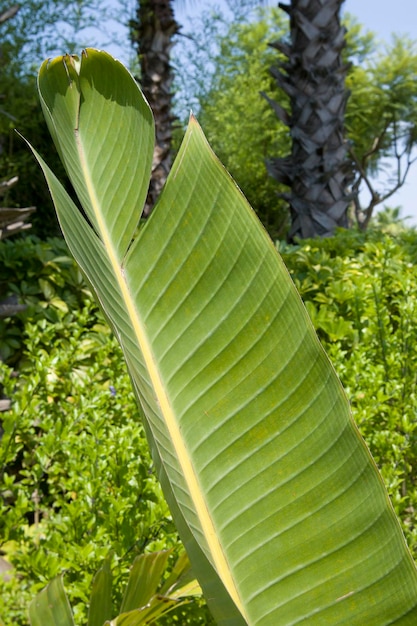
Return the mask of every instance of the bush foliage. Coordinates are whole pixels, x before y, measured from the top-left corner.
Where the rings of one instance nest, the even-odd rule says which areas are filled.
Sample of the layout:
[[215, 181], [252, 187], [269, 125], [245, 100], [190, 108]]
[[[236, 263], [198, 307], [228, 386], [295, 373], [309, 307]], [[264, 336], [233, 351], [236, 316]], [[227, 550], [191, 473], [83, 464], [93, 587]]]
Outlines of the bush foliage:
[[[5, 393], [13, 398], [13, 410], [2, 414], [2, 436], [0, 444], [0, 551], [13, 566], [8, 577], [0, 576], [0, 615], [6, 626], [27, 624], [27, 607], [30, 600], [53, 576], [65, 571], [65, 584], [78, 624], [84, 623], [93, 574], [110, 553], [116, 588], [114, 603], [120, 602], [121, 584], [135, 555], [145, 550], [173, 548], [176, 554], [181, 546], [154, 473], [140, 419], [120, 350], [65, 246], [60, 238], [42, 242], [34, 238], [2, 242], [0, 249], [0, 284], [5, 295], [15, 293], [28, 308], [16, 317], [1, 321], [0, 342], [2, 349], [1, 379]], [[357, 423], [381, 471], [413, 555], [417, 558], [417, 488], [414, 468], [417, 462], [416, 385], [417, 232], [408, 229], [390, 234], [375, 229], [366, 234], [345, 230], [332, 239], [308, 241], [298, 246], [278, 246], [302, 296], [320, 338], [345, 387]], [[163, 623], [210, 624], [211, 620], [202, 603], [190, 603]]]

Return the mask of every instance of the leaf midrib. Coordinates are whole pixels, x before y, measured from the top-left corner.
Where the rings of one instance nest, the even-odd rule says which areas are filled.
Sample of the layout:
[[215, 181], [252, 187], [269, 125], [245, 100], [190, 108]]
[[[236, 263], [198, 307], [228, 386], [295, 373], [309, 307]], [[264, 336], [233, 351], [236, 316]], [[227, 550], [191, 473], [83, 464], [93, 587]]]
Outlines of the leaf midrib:
[[134, 303], [125, 277], [123, 268], [120, 264], [108, 229], [100, 209], [100, 204], [87, 162], [80, 132], [78, 127], [74, 132], [77, 149], [88, 195], [91, 203], [91, 207], [96, 218], [98, 233], [109, 256], [110, 262], [127, 310], [139, 347], [144, 359], [156, 397], [157, 402], [163, 416], [185, 480], [198, 518], [217, 572], [230, 596], [248, 624], [249, 623], [247, 615], [216, 530], [185, 443], [182, 436], [170, 401], [164, 387], [152, 349]]

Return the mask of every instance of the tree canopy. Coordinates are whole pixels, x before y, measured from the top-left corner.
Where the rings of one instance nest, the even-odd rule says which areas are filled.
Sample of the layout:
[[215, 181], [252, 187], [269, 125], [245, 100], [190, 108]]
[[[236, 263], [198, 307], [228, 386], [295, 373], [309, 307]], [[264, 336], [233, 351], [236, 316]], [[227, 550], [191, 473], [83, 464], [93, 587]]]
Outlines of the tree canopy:
[[[253, 22], [242, 16], [240, 21], [233, 22], [223, 35], [218, 32], [224, 29], [224, 22], [219, 15], [205, 24], [204, 36], [198, 39], [199, 45], [190, 59], [202, 68], [206, 68], [205, 80], [201, 80], [197, 71], [192, 82], [193, 94], [197, 101], [192, 103], [197, 110], [198, 118], [214, 150], [235, 179], [271, 234], [277, 236], [285, 232], [288, 218], [284, 203], [277, 195], [277, 185], [268, 175], [265, 162], [270, 154], [288, 150], [289, 139], [285, 128], [276, 118], [268, 102], [261, 96], [261, 92], [272, 93], [274, 82], [268, 69], [275, 59], [275, 53], [269, 46], [272, 37], [278, 38], [286, 33], [286, 21], [277, 9], [267, 10], [263, 8], [255, 12], [259, 18]], [[204, 52], [210, 48], [205, 43], [214, 37], [218, 47], [213, 46], [207, 57], [203, 62]], [[207, 70], [212, 67], [211, 76], [207, 77]]]
[[[57, 51], [82, 49], [92, 37], [90, 27], [97, 24], [99, 15], [105, 18], [107, 9], [97, 0], [90, 2], [83, 0], [34, 0], [14, 5], [4, 0], [0, 0], [0, 15], [6, 12], [12, 7], [16, 8], [11, 17], [0, 24], [0, 180], [18, 176], [20, 181], [5, 194], [2, 203], [7, 206], [38, 206], [33, 218], [35, 231], [44, 236], [58, 231], [49, 193], [37, 166], [24, 143], [16, 134], [15, 129], [28, 137], [35, 138], [43, 144], [45, 153], [54, 153], [42, 116], [36, 92], [36, 72], [41, 61]], [[56, 166], [60, 168], [59, 158], [55, 157]]]
[[356, 164], [356, 178], [354, 187], [359, 190], [367, 188], [369, 201], [362, 201], [358, 196], [355, 205], [356, 216], [360, 225], [367, 225], [376, 205], [388, 199], [404, 182], [414, 159], [414, 150], [417, 144], [417, 42], [394, 36], [391, 43], [382, 49], [373, 44], [371, 52], [361, 63], [352, 66], [347, 82], [351, 92], [347, 110], [346, 123], [349, 137], [352, 143], [351, 152]]

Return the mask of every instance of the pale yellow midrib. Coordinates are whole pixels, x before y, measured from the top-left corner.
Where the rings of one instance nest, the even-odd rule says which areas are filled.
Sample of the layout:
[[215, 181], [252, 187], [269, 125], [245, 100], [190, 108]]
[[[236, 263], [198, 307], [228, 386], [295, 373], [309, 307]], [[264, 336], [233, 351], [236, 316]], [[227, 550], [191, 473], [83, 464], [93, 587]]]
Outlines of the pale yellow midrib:
[[100, 204], [97, 197], [87, 164], [79, 133], [76, 130], [76, 140], [82, 169], [88, 194], [96, 220], [97, 227], [108, 255], [124, 301], [142, 354], [163, 416], [190, 494], [218, 575], [230, 596], [246, 621], [249, 625], [246, 613], [219, 540], [186, 446], [182, 437], [171, 405], [162, 382], [153, 353], [142, 324], [138, 315], [110, 238], [109, 233], [99, 208]]

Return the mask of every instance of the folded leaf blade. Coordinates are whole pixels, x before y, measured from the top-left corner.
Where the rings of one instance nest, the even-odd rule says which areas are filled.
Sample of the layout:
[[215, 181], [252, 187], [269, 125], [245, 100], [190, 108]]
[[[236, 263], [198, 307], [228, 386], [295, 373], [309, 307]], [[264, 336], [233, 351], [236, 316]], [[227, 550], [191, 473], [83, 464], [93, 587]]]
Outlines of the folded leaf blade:
[[[146, 429], [165, 491], [196, 572], [220, 623], [270, 625], [342, 623], [357, 626], [364, 624], [413, 624], [417, 615], [417, 574], [381, 480], [350, 415], [348, 403], [339, 382], [318, 341], [300, 299], [279, 256], [249, 206], [209, 148], [197, 123], [192, 119], [166, 185], [151, 216], [134, 241], [130, 212], [136, 192], [122, 182], [112, 196], [119, 203], [112, 209], [101, 199], [107, 190], [104, 173], [113, 169], [111, 150], [99, 167], [90, 161], [99, 154], [87, 148], [72, 179], [80, 199], [90, 184], [97, 194], [87, 193], [85, 210], [95, 231], [57, 189], [57, 182], [44, 166], [51, 187], [55, 190], [57, 211], [68, 243], [94, 287], [123, 348], [132, 380], [146, 417]], [[90, 52], [81, 58], [79, 70], [80, 110], [85, 136], [91, 135], [104, 148], [108, 124], [114, 124], [113, 136], [127, 123], [133, 147], [142, 144], [142, 104], [132, 105], [139, 119], [132, 117], [129, 103], [126, 117], [105, 106], [97, 119], [90, 112], [84, 116], [83, 104], [108, 98], [107, 86], [94, 78], [101, 68], [101, 53]], [[51, 96], [46, 111], [53, 129], [56, 125]], [[71, 161], [73, 152], [62, 150], [63, 158]], [[134, 83], [126, 71], [120, 80]], [[115, 151], [114, 168], [120, 161], [120, 152]], [[116, 63], [115, 77], [124, 70]], [[238, 611], [225, 598], [225, 589]], [[118, 219], [127, 219], [128, 225], [118, 225]], [[70, 175], [75, 163], [66, 163]], [[38, 83], [42, 94], [43, 74]], [[103, 67], [111, 62], [106, 54]], [[82, 228], [89, 234], [83, 241]], [[52, 64], [45, 74], [59, 66]]]
[[93, 581], [88, 614], [88, 619], [87, 626], [103, 626], [107, 620], [111, 620], [112, 616], [112, 575], [110, 567], [110, 559], [108, 556], [96, 574]]
[[151, 600], [156, 593], [169, 558], [170, 551], [162, 551], [147, 554], [139, 555], [135, 560], [132, 566], [127, 587], [125, 592], [120, 610], [120, 613], [128, 612], [146, 606]]
[[[143, 99], [137, 98], [137, 88], [133, 79], [121, 64], [105, 53], [90, 49], [82, 53], [82, 59], [67, 55], [51, 61], [45, 61], [40, 70], [39, 77], [42, 108], [62, 159], [82, 205], [89, 219], [102, 239], [113, 249], [118, 263], [123, 258], [138, 226], [149, 184], [154, 138], [154, 123], [149, 107]], [[102, 126], [106, 132], [97, 134], [91, 132], [92, 126]], [[131, 151], [133, 158], [125, 157]]]
[[45, 626], [45, 624], [56, 626], [75, 626], [70, 605], [64, 589], [61, 577], [57, 577], [50, 582], [48, 586], [41, 591], [31, 603], [29, 607], [29, 619], [31, 626]]

